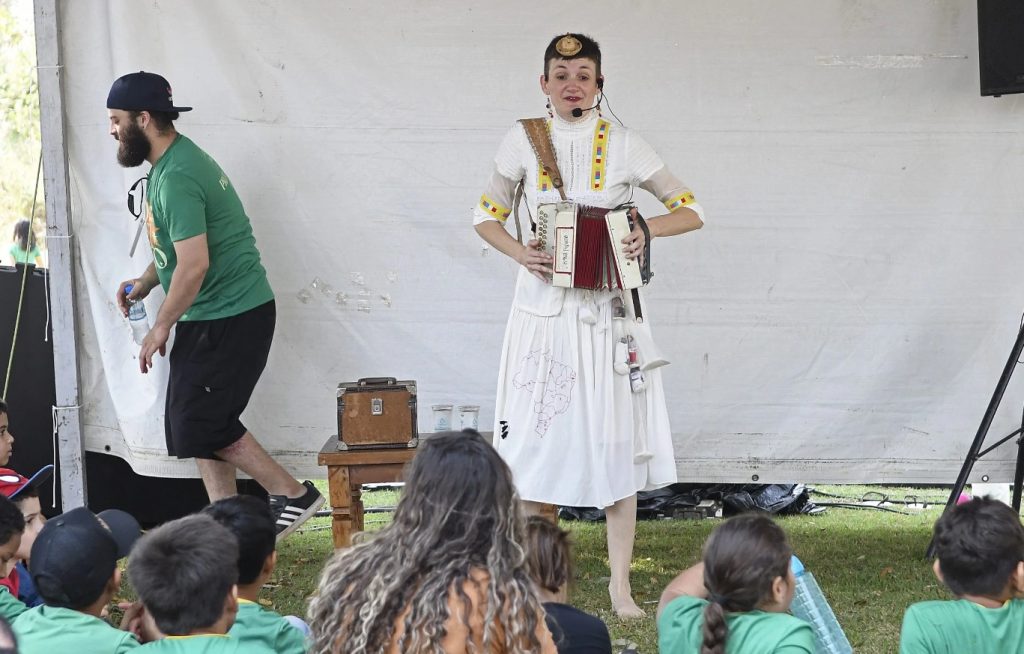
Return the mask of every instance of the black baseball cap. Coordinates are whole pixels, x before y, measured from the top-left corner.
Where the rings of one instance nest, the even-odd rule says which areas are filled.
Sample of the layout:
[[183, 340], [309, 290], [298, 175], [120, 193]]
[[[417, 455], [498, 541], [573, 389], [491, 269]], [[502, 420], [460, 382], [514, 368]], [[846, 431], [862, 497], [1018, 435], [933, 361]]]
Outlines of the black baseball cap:
[[37, 536], [30, 553], [30, 575], [40, 595], [47, 605], [76, 609], [86, 607], [97, 600], [113, 574], [119, 559], [127, 556], [140, 534], [139, 523], [128, 513], [113, 509], [94, 514], [86, 507], [78, 507], [48, 521]]
[[107, 98], [107, 108], [132, 111], [190, 112], [193, 107], [182, 107], [174, 106], [171, 87], [168, 81], [161, 75], [143, 71], [136, 73], [131, 73], [118, 78], [112, 85]]

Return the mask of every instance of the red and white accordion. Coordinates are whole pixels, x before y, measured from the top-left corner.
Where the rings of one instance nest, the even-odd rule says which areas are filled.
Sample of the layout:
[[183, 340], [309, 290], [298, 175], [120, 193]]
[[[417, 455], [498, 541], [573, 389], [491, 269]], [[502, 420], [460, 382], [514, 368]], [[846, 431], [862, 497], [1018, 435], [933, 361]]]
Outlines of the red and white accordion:
[[536, 237], [542, 249], [553, 257], [552, 286], [596, 290], [611, 289], [633, 289], [643, 286], [649, 279], [649, 250], [645, 251], [646, 258], [643, 267], [639, 260], [626, 258], [622, 241], [632, 230], [629, 206], [610, 209], [591, 207], [568, 202], [540, 204], [536, 224]]

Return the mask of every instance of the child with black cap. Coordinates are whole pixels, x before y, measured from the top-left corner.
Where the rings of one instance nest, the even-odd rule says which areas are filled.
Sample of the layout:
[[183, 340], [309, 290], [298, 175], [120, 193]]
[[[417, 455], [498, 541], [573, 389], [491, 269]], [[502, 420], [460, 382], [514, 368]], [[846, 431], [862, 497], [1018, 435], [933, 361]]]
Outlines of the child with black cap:
[[207, 515], [193, 515], [167, 523], [148, 533], [139, 540], [129, 559], [128, 572], [131, 583], [159, 631], [165, 634], [165, 638], [143, 645], [140, 653], [196, 654], [273, 654], [273, 650], [257, 643], [246, 643], [228, 634], [237, 614], [238, 544], [233, 534]]
[[[7, 577], [12, 573], [18, 560], [17, 554], [25, 527], [25, 522], [21, 510], [9, 499], [0, 494], [0, 575]], [[5, 586], [0, 586], [0, 614], [9, 621], [13, 621], [28, 610], [27, 606], [11, 593], [10, 589]]]
[[[140, 647], [136, 635], [126, 630], [114, 628], [100, 616], [120, 587], [121, 575], [116, 562], [127, 555], [140, 533], [139, 525], [132, 516], [122, 511], [108, 510], [95, 515], [85, 507], [78, 507], [50, 520], [40, 531], [32, 548], [30, 574], [45, 604], [24, 612], [13, 625], [22, 654], [50, 654], [54, 652], [101, 652], [115, 654]], [[142, 607], [138, 605], [126, 610], [122, 624], [124, 628], [137, 617]]]
[[304, 633], [289, 619], [259, 604], [259, 592], [272, 575], [277, 561], [275, 520], [268, 504], [252, 496], [236, 495], [213, 503], [202, 511], [234, 533], [239, 546], [238, 573], [238, 613], [229, 633], [246, 645], [253, 643], [265, 645], [279, 654], [303, 654], [307, 651]]

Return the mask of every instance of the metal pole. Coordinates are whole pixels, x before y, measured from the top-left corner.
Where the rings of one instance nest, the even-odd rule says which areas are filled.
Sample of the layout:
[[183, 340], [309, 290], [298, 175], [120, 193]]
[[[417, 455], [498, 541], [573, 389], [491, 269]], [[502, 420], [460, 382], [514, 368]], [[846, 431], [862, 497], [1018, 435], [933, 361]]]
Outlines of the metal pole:
[[75, 244], [72, 240], [68, 163], [67, 159], [59, 10], [59, 0], [34, 0], [36, 46], [48, 248], [50, 269], [50, 299], [52, 323], [56, 405], [53, 412], [56, 455], [59, 460], [62, 506], [64, 510], [86, 504], [86, 485], [82, 439], [76, 339], [76, 317], [74, 287], [74, 256]]

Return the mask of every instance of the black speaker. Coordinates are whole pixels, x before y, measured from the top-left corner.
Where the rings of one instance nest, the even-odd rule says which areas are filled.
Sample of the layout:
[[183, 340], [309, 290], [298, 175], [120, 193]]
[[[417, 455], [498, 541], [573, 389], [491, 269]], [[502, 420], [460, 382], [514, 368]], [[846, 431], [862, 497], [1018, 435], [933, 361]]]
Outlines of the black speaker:
[[979, 48], [980, 83], [982, 96], [995, 96], [1024, 92], [1024, 0], [978, 0]]

